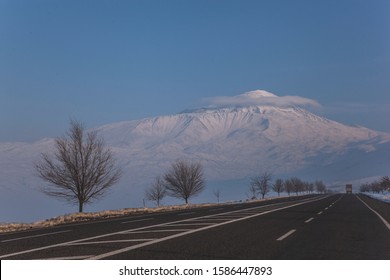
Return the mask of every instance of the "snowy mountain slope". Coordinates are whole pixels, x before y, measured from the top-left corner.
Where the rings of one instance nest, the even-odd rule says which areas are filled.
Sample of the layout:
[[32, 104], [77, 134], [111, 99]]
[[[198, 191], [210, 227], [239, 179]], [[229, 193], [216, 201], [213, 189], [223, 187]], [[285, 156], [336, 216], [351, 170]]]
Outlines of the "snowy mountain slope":
[[[349, 180], [390, 173], [390, 134], [375, 131], [361, 127], [352, 127], [320, 117], [297, 106], [301, 104], [313, 104], [312, 101], [296, 97], [281, 98], [265, 91], [254, 91], [231, 98], [221, 98], [215, 101], [217, 106], [187, 111], [178, 114], [110, 124], [97, 128], [99, 133], [113, 150], [125, 174], [119, 184], [105, 200], [90, 208], [89, 210], [138, 206], [142, 203], [144, 188], [150, 185], [156, 175], [161, 174], [177, 159], [187, 159], [199, 161], [203, 164], [207, 180], [214, 186], [219, 184], [215, 182], [241, 180], [263, 171], [271, 172], [276, 176], [298, 175], [308, 179], [321, 179], [327, 182]], [[2, 193], [0, 200], [1, 207], [0, 221], [22, 219], [23, 215], [34, 217], [45, 217], [46, 213], [59, 213], [74, 211], [73, 207], [67, 206], [44, 196], [37, 190], [41, 183], [34, 175], [33, 162], [39, 159], [39, 154], [53, 148], [53, 139], [44, 139], [34, 143], [0, 143], [0, 189]], [[235, 197], [240, 191], [244, 197], [247, 186], [240, 186], [229, 190], [230, 196], [225, 192], [225, 197], [242, 199], [243, 197]], [[211, 200], [209, 191], [203, 198]], [[30, 209], [23, 209], [22, 205], [28, 205]]]
[[[251, 106], [249, 107], [225, 108], [194, 111], [176, 115], [159, 117], [104, 126], [99, 129], [109, 144], [116, 149], [124, 162], [127, 155], [133, 167], [141, 162], [148, 162], [151, 170], [155, 166], [160, 167], [178, 158], [188, 158], [201, 161], [206, 167], [207, 176], [211, 179], [225, 179], [251, 176], [257, 170], [265, 169], [277, 173], [284, 173], [299, 169], [310, 163], [309, 159], [322, 155], [328, 165], [338, 157], [353, 151], [359, 151], [365, 153], [373, 152], [386, 143], [390, 143], [390, 135], [359, 127], [352, 127], [322, 118], [302, 109], [294, 107], [286, 108], [281, 108], [270, 106]], [[138, 159], [132, 163], [131, 158]]]

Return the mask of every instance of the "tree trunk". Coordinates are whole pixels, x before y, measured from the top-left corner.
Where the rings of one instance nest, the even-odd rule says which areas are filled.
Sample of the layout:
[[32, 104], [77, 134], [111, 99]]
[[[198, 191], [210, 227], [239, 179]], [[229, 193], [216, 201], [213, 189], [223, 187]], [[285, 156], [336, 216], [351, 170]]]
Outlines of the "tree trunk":
[[83, 212], [83, 202], [79, 201], [79, 211], [80, 213]]

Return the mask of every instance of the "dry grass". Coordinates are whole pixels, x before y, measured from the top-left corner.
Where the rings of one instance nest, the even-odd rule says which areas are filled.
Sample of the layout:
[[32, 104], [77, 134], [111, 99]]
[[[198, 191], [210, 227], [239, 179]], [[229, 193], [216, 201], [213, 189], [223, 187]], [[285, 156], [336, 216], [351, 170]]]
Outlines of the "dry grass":
[[0, 224], [0, 232], [6, 232], [26, 230], [28, 229], [49, 227], [57, 225], [65, 224], [103, 219], [131, 215], [152, 213], [178, 210], [196, 208], [216, 205], [218, 204], [190, 204], [188, 205], [181, 205], [167, 206], [152, 208], [127, 208], [119, 210], [107, 210], [99, 212], [79, 213], [73, 213], [60, 216], [44, 220], [31, 223], [10, 223]]

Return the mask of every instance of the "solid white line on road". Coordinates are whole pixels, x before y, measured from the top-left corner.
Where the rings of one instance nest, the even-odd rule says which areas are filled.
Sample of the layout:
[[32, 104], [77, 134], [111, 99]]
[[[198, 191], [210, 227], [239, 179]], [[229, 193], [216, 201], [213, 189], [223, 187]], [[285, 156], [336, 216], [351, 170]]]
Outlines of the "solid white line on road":
[[84, 255], [80, 256], [76, 256], [62, 257], [49, 258], [41, 259], [42, 260], [80, 260], [88, 258], [94, 256], [92, 255]]
[[[88, 259], [100, 259], [112, 255], [136, 249], [137, 248], [147, 246], [152, 244], [179, 237], [183, 235], [190, 234], [196, 232], [205, 230], [216, 227], [235, 222], [248, 219], [259, 216], [293, 207], [300, 205], [317, 201], [327, 198], [329, 196], [324, 196], [324, 197], [312, 199], [313, 198], [308, 198], [304, 199], [297, 203], [290, 205], [285, 206], [275, 209], [262, 212], [258, 214], [232, 220], [227, 221], [222, 223], [208, 226], [194, 230], [190, 230], [177, 234], [172, 235], [165, 238], [160, 239], [153, 241], [147, 242], [137, 245], [124, 248], [120, 250], [113, 251], [100, 255], [95, 256]], [[143, 227], [130, 230], [127, 229], [122, 231], [113, 232], [95, 236], [59, 243], [54, 244], [45, 246], [11, 253], [3, 255], [0, 255], [0, 259], [2, 259], [13, 256], [29, 253], [45, 250], [58, 247], [66, 246], [78, 242], [116, 235], [133, 233], [133, 232], [137, 231], [141, 233], [140, 230], [154, 228], [158, 226], [162, 226], [179, 222], [197, 220], [216, 217], [217, 218], [227, 213], [222, 213], [220, 214], [216, 214], [200, 217], [185, 219], [185, 220], [153, 225]], [[254, 206], [252, 209], [258, 209], [270, 206], [268, 205]], [[273, 204], [273, 206], [286, 204], [288, 202], [280, 202], [282, 203]], [[228, 212], [229, 213], [240, 212], [244, 210], [236, 210]]]
[[226, 218], [200, 218], [196, 220], [199, 221], [227, 221], [232, 219]]
[[322, 211], [321, 211], [316, 214], [319, 215], [320, 215], [324, 212]]
[[142, 242], [154, 240], [155, 239], [128, 239], [126, 240], [115, 240], [97, 241], [86, 242], [74, 243], [70, 244], [71, 246], [84, 245], [101, 244], [109, 243], [113, 243], [136, 242]]
[[123, 248], [109, 252], [94, 256], [88, 259], [93, 260], [102, 259], [111, 256], [134, 250], [140, 248], [144, 247], [176, 238], [198, 232], [225, 225], [249, 219], [260, 216], [279, 211], [300, 205], [313, 202], [323, 199], [327, 197], [323, 197], [321, 198], [297, 203], [266, 211], [257, 214], [244, 217], [233, 220], [228, 221], [217, 224], [204, 227], [195, 229], [180, 233], [172, 235], [159, 239]]
[[296, 231], [296, 229], [292, 229], [294, 230], [291, 230], [277, 239], [275, 240], [280, 241], [281, 241], [283, 240], [292, 234]]
[[148, 219], [143, 219], [133, 220], [129, 221], [121, 222], [122, 224], [131, 223], [142, 221], [152, 220], [155, 218], [146, 218]]
[[244, 211], [241, 213], [247, 214], [251, 214], [249, 215], [260, 213], [260, 211]]
[[[234, 215], [222, 215], [219, 217], [229, 218], [230, 220], [232, 219], [244, 217], [249, 216], [244, 214], [238, 214], [238, 213]], [[259, 213], [258, 211], [257, 213]]]
[[57, 234], [62, 233], [69, 232], [73, 230], [66, 230], [64, 231], [60, 231], [49, 233], [36, 235], [28, 236], [17, 238], [9, 239], [1, 241], [2, 242], [7, 242], [19, 240], [33, 238], [44, 236]]
[[179, 223], [177, 224], [173, 224], [165, 225], [169, 227], [184, 226], [193, 226], [191, 225], [195, 226], [208, 225], [212, 225], [217, 223], [182, 223], [184, 224]]
[[307, 223], [308, 223], [312, 221], [313, 220], [315, 219], [312, 217], [310, 218], [304, 222]]
[[373, 209], [365, 202], [358, 196], [356, 195], [357, 198], [368, 208], [377, 215], [380, 219], [385, 225], [390, 231], [390, 223], [385, 219], [376, 211]]
[[191, 229], [169, 229], [164, 230], [153, 230], [137, 231], [131, 231], [123, 233], [121, 234], [129, 234], [146, 233], [152, 233], [169, 232], [175, 232], [186, 231], [190, 231]]

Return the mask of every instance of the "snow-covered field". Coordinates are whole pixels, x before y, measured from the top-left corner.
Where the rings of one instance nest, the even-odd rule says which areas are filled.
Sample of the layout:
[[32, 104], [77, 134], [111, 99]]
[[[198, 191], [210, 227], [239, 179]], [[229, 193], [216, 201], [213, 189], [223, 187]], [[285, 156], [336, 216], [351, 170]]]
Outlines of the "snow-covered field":
[[390, 191], [386, 192], [382, 193], [384, 194], [372, 193], [365, 192], [364, 194], [373, 198], [383, 201], [387, 203], [390, 203]]

